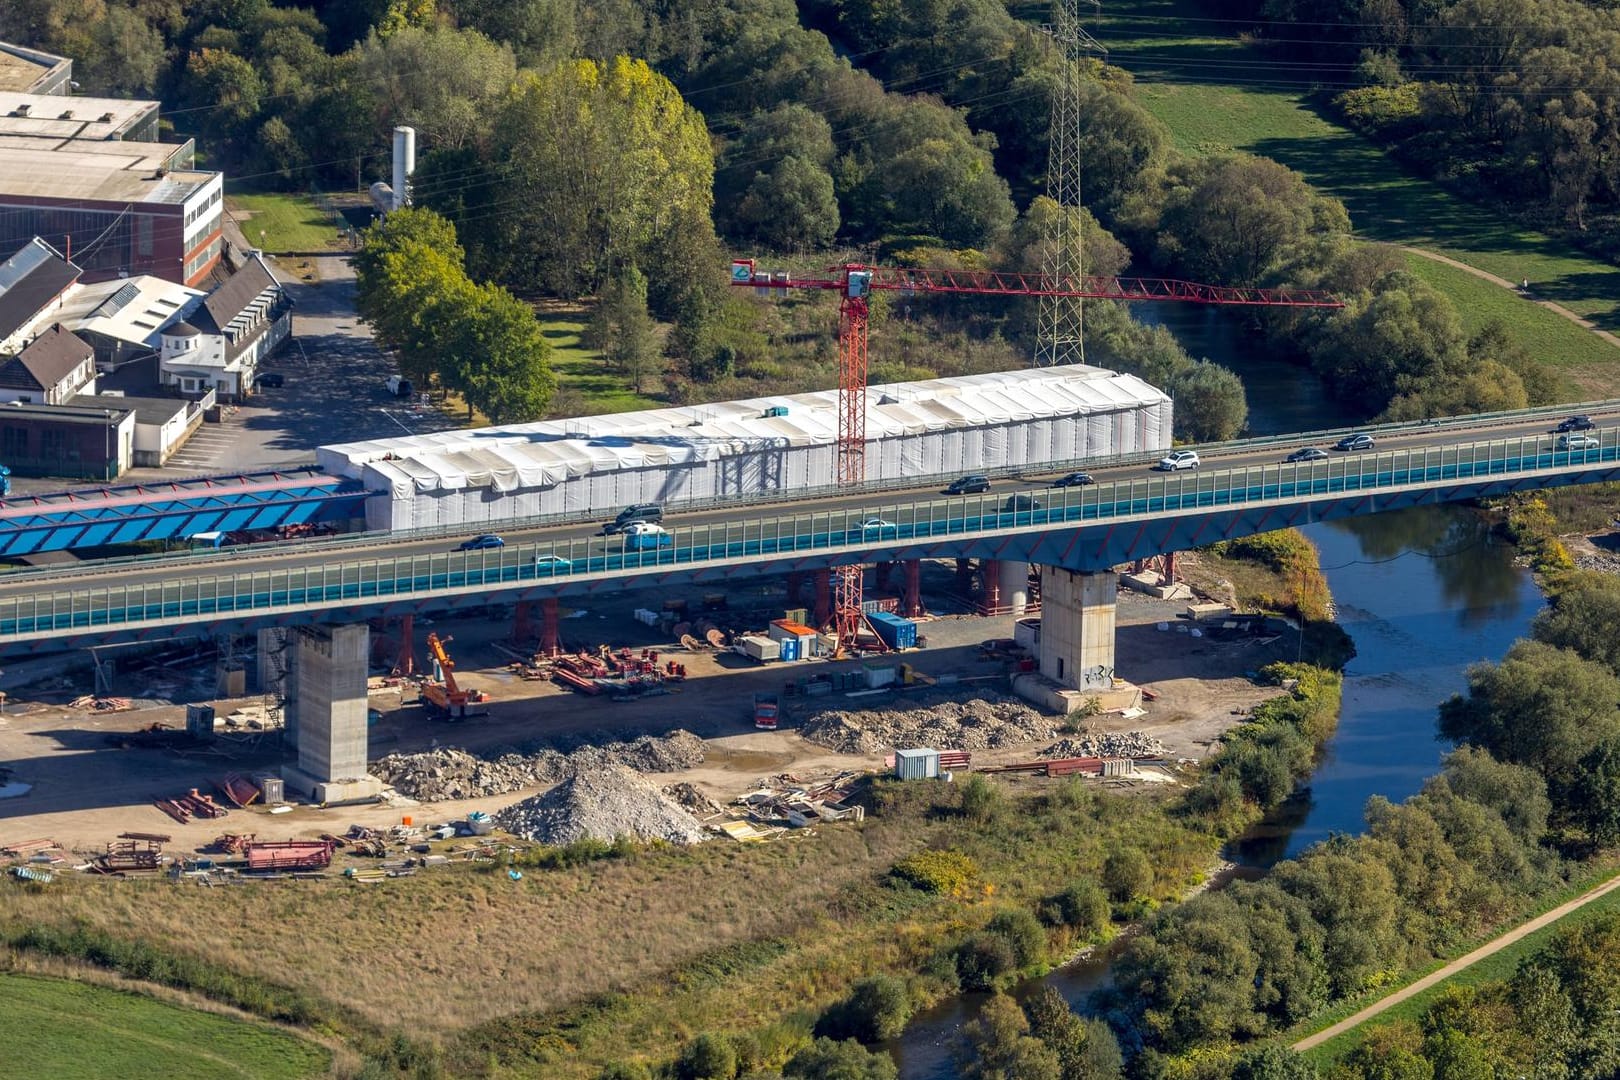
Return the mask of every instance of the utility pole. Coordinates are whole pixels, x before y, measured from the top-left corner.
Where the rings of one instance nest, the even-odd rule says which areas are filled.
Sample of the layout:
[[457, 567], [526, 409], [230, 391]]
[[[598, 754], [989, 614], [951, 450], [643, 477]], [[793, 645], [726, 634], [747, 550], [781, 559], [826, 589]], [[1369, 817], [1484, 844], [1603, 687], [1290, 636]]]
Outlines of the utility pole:
[[[1078, 217], [1081, 206], [1081, 165], [1079, 143], [1081, 60], [1090, 51], [1107, 52], [1080, 24], [1079, 0], [1054, 0], [1052, 24], [1047, 28], [1063, 57], [1063, 72], [1051, 108], [1046, 193], [1058, 205], [1058, 212], [1048, 227], [1041, 271], [1049, 280], [1062, 281], [1084, 277], [1083, 240]], [[1053, 295], [1040, 297], [1035, 366], [1076, 364], [1084, 362], [1083, 325], [1083, 297]]]

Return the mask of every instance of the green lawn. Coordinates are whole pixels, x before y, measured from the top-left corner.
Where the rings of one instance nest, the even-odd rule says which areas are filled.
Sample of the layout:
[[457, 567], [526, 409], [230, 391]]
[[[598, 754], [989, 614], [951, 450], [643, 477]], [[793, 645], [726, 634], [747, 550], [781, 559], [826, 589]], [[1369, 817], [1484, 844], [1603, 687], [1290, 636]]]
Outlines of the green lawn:
[[337, 228], [307, 195], [281, 193], [227, 194], [226, 205], [238, 220], [247, 242], [271, 254], [341, 250]]
[[0, 973], [0, 1067], [1, 1073], [41, 1080], [166, 1080], [176, 1077], [198, 1080], [241, 1078], [248, 1080], [292, 1080], [325, 1075], [331, 1059], [328, 1050], [267, 1026], [166, 1004], [145, 996], [72, 981]]
[[[1235, 38], [1211, 36], [1225, 25], [1198, 17], [1198, 6], [1176, 0], [1124, 0], [1087, 22], [1109, 48], [1108, 59], [1137, 75], [1140, 101], [1168, 127], [1177, 146], [1187, 153], [1208, 153], [1234, 149], [1271, 157], [1303, 174], [1315, 187], [1344, 201], [1358, 235], [1374, 240], [1434, 250], [1511, 281], [1529, 277], [1541, 298], [1552, 300], [1612, 331], [1620, 328], [1620, 268], [1583, 255], [1545, 235], [1521, 227], [1486, 208], [1454, 196], [1443, 187], [1407, 173], [1375, 144], [1322, 116], [1313, 107], [1308, 72], [1294, 72]], [[1620, 351], [1566, 320], [1536, 320], [1532, 304], [1493, 303], [1527, 348], [1558, 363], [1620, 362]], [[1468, 279], [1455, 271], [1432, 275], [1423, 275], [1446, 290], [1460, 306], [1480, 303], [1486, 283], [1452, 289]], [[1471, 325], [1483, 321], [1477, 313], [1464, 311]]]
[[576, 405], [570, 398], [577, 394], [577, 406], [569, 409], [572, 415], [591, 415], [659, 408], [667, 403], [643, 394], [636, 394], [622, 375], [612, 370], [596, 351], [581, 347], [578, 337], [586, 324], [573, 315], [557, 315], [541, 312], [539, 316], [544, 335], [552, 347], [551, 362], [558, 379], [559, 392], [570, 406]]
[[[1400, 1020], [1417, 1020], [1448, 988], [1479, 985], [1511, 977], [1521, 962], [1541, 948], [1556, 933], [1577, 928], [1602, 915], [1620, 911], [1620, 890], [1615, 890], [1582, 908], [1535, 932], [1428, 989], [1394, 1006], [1358, 1027], [1342, 1034], [1305, 1053], [1323, 1071], [1350, 1052], [1376, 1027]], [[1329, 1026], [1371, 1004], [1375, 999], [1362, 999], [1311, 1020], [1308, 1025], [1290, 1034], [1289, 1042]], [[1536, 911], [1526, 914], [1524, 922], [1593, 888], [1611, 875], [1610, 870], [1596, 879], [1588, 880], [1548, 897]], [[1437, 964], [1425, 971], [1415, 972], [1402, 985], [1415, 981], [1441, 965]]]

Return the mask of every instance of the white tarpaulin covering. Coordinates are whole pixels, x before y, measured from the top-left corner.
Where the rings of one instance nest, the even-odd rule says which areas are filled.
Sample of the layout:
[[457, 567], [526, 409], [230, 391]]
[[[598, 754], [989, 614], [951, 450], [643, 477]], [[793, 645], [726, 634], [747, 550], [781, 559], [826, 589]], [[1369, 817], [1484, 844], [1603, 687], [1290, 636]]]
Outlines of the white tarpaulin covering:
[[[362, 479], [369, 488], [390, 492], [369, 502], [367, 527], [401, 529], [460, 524], [480, 525], [544, 514], [606, 515], [629, 503], [718, 498], [831, 485], [836, 474], [837, 392], [822, 392], [339, 444], [318, 449], [318, 462], [328, 473]], [[1167, 448], [1171, 442], [1172, 412], [1170, 397], [1134, 376], [1076, 364], [870, 387], [867, 400], [867, 476], [873, 480], [961, 473], [1006, 466], [1035, 468], [1045, 464]]]

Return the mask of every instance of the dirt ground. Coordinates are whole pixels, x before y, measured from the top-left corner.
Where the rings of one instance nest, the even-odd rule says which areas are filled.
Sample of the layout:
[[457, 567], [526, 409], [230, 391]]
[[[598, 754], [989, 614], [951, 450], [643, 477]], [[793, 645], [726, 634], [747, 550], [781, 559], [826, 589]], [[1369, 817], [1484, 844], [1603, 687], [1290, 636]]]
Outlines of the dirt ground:
[[[116, 713], [86, 714], [60, 704], [90, 689], [84, 677], [63, 677], [33, 693], [12, 693], [0, 714], [0, 760], [12, 770], [11, 783], [31, 785], [26, 795], [0, 799], [0, 844], [47, 836], [74, 850], [94, 852], [126, 830], [168, 834], [177, 850], [202, 847], [223, 831], [252, 832], [267, 840], [344, 831], [353, 823], [387, 827], [409, 814], [417, 824], [460, 819], [473, 809], [492, 812], [541, 789], [488, 798], [417, 806], [406, 801], [325, 809], [301, 805], [276, 816], [261, 808], [233, 809], [226, 818], [180, 825], [152, 805], [152, 798], [210, 789], [226, 772], [270, 771], [285, 761], [274, 735], [261, 735], [258, 746], [225, 746], [200, 754], [112, 747], [106, 737], [159, 722], [184, 727], [184, 700], [203, 700], [212, 673], [202, 665], [188, 685], [168, 688], [168, 702]], [[493, 646], [511, 632], [506, 619], [417, 619], [418, 650], [429, 629], [447, 637], [461, 684], [489, 692], [489, 715], [454, 724], [430, 721], [414, 703], [415, 689], [377, 693], [370, 703], [383, 717], [372, 729], [371, 757], [446, 745], [489, 753], [541, 739], [582, 735], [628, 738], [686, 727], [709, 740], [708, 760], [698, 769], [655, 777], [663, 784], [689, 780], [719, 802], [728, 802], [761, 777], [788, 771], [807, 778], [860, 768], [881, 768], [880, 758], [839, 755], [799, 738], [794, 723], [809, 709], [838, 708], [839, 698], [787, 701], [784, 729], [768, 733], [751, 728], [751, 694], [781, 688], [786, 679], [820, 670], [816, 663], [762, 668], [733, 656], [689, 655], [677, 647], [667, 652], [687, 665], [692, 678], [669, 695], [622, 703], [579, 696], [548, 683], [523, 680], [504, 669], [510, 657]], [[1178, 615], [1186, 605], [1120, 592], [1116, 673], [1158, 694], [1135, 722], [1107, 715], [1087, 720], [1089, 730], [1144, 730], [1164, 742], [1170, 757], [1201, 758], [1246, 709], [1276, 692], [1244, 676], [1271, 661], [1293, 658], [1298, 644], [1290, 635], [1267, 646], [1190, 637]], [[992, 679], [1002, 672], [1002, 663], [983, 659], [978, 642], [1012, 635], [1014, 619], [969, 616], [949, 600], [948, 569], [932, 566], [923, 584], [930, 607], [948, 610], [920, 628], [928, 646], [905, 657], [920, 672]], [[564, 643], [668, 647], [630, 615], [637, 606], [659, 606], [646, 595], [624, 594], [577, 612], [563, 622]], [[786, 592], [778, 582], [732, 591], [730, 607], [780, 614]], [[1031, 746], [975, 753], [976, 761], [1020, 760], [1040, 748]], [[861, 709], [885, 700], [909, 707], [904, 696], [860, 699]], [[216, 701], [221, 716], [239, 704], [261, 704], [254, 696], [241, 702]], [[132, 683], [112, 692], [137, 697], [149, 689]]]

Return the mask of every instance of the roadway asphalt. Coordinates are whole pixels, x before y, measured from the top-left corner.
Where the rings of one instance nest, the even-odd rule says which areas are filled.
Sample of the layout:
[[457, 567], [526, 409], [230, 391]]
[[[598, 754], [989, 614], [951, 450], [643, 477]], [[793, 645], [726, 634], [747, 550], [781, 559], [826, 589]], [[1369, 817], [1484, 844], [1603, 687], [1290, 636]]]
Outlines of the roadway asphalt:
[[[110, 562], [100, 571], [91, 563], [15, 571], [0, 577], [0, 597], [135, 584], [227, 573], [298, 569], [380, 558], [389, 559], [455, 552], [461, 537], [441, 537], [355, 542], [312, 541], [306, 546], [226, 549], [219, 557], [181, 563], [163, 559], [137, 564]], [[906, 517], [885, 509], [939, 495], [933, 486], [856, 495], [764, 503], [686, 513], [666, 510], [666, 528], [721, 526], [750, 518], [867, 511], [890, 522], [905, 523]], [[1318, 442], [1334, 461], [1396, 450], [1429, 448], [1465, 442], [1549, 434], [1558, 418], [1541, 417], [1513, 422], [1448, 422], [1407, 432], [1379, 434], [1375, 451], [1358, 455], [1339, 453]], [[575, 542], [573, 558], [586, 554], [577, 542], [590, 540], [589, 550], [600, 555], [608, 539], [598, 539], [601, 525], [618, 508], [611, 508], [599, 518], [574, 524], [518, 529], [498, 529], [507, 544]], [[1301, 438], [1223, 452], [1201, 450], [1201, 474], [1253, 466], [1279, 464], [1293, 450], [1312, 443]], [[1021, 479], [994, 481], [989, 497], [1001, 500], [1016, 492], [1044, 492], [1061, 473], [1040, 470]], [[1166, 476], [1143, 465], [1091, 470], [1098, 483]], [[1620, 403], [1605, 410], [1588, 413], [1600, 429], [1609, 428], [1608, 445], [1620, 436]], [[501, 551], [490, 551], [491, 562], [500, 557]]]

